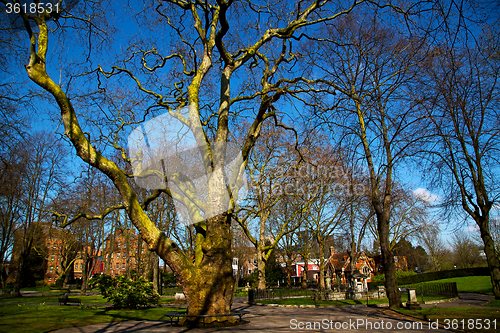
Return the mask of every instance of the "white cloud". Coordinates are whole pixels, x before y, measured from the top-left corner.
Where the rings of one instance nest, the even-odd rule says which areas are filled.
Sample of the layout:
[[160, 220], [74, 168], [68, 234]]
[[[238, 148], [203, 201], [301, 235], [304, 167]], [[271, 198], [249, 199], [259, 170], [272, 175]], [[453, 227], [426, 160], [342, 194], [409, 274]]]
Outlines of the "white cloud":
[[413, 195], [417, 196], [429, 203], [433, 203], [439, 200], [441, 198], [437, 195], [432, 193], [428, 190], [424, 188], [417, 188], [417, 189], [413, 191]]

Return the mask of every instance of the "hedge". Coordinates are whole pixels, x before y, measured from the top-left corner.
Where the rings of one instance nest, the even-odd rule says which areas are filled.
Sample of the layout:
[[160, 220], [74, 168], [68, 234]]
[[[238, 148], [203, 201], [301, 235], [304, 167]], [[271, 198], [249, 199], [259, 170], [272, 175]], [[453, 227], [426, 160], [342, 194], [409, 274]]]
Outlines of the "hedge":
[[[474, 276], [490, 276], [490, 271], [488, 267], [475, 267], [473, 268], [466, 268], [449, 270], [428, 272], [404, 277], [398, 279], [398, 285], [405, 285], [437, 280], [457, 277]], [[376, 286], [384, 284], [384, 281], [377, 281], [368, 283], [370, 289], [376, 289]]]

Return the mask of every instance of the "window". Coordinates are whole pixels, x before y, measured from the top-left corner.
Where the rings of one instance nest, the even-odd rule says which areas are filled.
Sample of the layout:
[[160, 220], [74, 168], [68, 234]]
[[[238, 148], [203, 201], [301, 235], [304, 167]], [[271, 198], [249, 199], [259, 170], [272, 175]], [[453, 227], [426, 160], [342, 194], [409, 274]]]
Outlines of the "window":
[[50, 277], [49, 276], [48, 281], [51, 282], [52, 278]]
[[53, 254], [51, 257], [52, 262], [53, 261], [55, 260], [55, 256]]
[[126, 267], [126, 263], [122, 263], [122, 269], [124, 270]]
[[117, 259], [121, 258], [120, 257], [120, 253], [117, 253], [116, 256]]
[[80, 269], [83, 270], [84, 266], [83, 268], [83, 263], [80, 264]]
[[54, 271], [54, 269], [52, 265], [49, 270], [50, 273], [53, 273]]
[[116, 268], [118, 271], [119, 267], [119, 263], [116, 263]]

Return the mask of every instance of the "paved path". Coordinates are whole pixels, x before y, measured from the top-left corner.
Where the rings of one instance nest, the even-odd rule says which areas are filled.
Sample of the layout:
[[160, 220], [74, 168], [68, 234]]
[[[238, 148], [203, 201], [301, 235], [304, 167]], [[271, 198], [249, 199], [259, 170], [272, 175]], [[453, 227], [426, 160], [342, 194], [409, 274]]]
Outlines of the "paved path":
[[[246, 323], [235, 327], [207, 329], [188, 329], [181, 327], [172, 327], [168, 321], [129, 321], [125, 322], [97, 324], [83, 327], [61, 329], [53, 333], [98, 333], [121, 332], [170, 332], [174, 333], [185, 332], [201, 333], [210, 332], [294, 332], [301, 331], [324, 332], [342, 331], [357, 332], [397, 332], [401, 331], [414, 332], [448, 332], [448, 331], [429, 326], [429, 322], [405, 317], [384, 308], [374, 308], [362, 306], [334, 308], [290, 308], [259, 306], [250, 306], [243, 303], [246, 298], [235, 298], [233, 309], [238, 310], [245, 310], [250, 313], [244, 317]], [[460, 294], [461, 299], [453, 302], [425, 305], [426, 306], [446, 307], [467, 306], [477, 307], [483, 306], [493, 297], [484, 295], [472, 294]]]

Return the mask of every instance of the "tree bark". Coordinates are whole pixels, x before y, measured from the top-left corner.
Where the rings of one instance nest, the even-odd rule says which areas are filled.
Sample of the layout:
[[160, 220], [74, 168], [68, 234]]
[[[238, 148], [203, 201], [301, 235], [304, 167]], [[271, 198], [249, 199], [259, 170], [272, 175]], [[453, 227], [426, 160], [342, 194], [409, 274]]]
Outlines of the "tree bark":
[[257, 251], [257, 257], [258, 277], [258, 289], [261, 290], [265, 290], [266, 288], [266, 283], [265, 266], [266, 264], [263, 258], [263, 253], [258, 248]]
[[320, 244], [320, 258], [319, 271], [320, 269], [319, 276], [319, 286], [320, 290], [325, 290], [325, 276], [324, 272], [325, 260], [325, 253], [324, 255], [325, 247], [324, 242]]
[[291, 259], [287, 259], [286, 261], [287, 275], [287, 288], [291, 288], [292, 286], [292, 261]]
[[159, 294], [159, 282], [160, 284], [159, 275], [159, 259], [158, 255], [155, 252], [151, 252], [152, 257], [152, 261], [153, 267], [152, 266], [153, 272], [153, 289], [154, 293]]
[[480, 234], [484, 244], [484, 251], [487, 258], [488, 267], [490, 271], [490, 278], [492, 283], [495, 299], [500, 299], [500, 262], [495, 246], [494, 241], [491, 235], [489, 228], [489, 213], [487, 215], [475, 218], [480, 230]]
[[389, 233], [389, 227], [388, 214], [387, 211], [382, 214], [377, 214], [377, 219], [379, 234], [381, 251], [382, 263], [385, 275], [385, 286], [390, 308], [399, 308], [401, 305], [401, 296], [398, 287], [397, 288], [396, 272], [393, 253], [390, 248]]
[[[231, 219], [230, 214], [224, 213], [207, 220], [207, 227], [204, 239], [200, 241], [200, 246], [195, 250], [203, 252], [203, 260], [191, 270], [185, 269], [181, 270], [181, 275], [183, 290], [187, 297], [189, 315], [198, 315], [203, 314], [210, 315], [230, 313], [233, 296], [234, 285], [234, 281], [232, 269], [232, 259], [230, 227]], [[212, 324], [215, 322], [223, 322], [234, 323], [235, 319], [230, 316], [226, 317], [190, 319], [188, 318], [181, 319], [181, 325], [201, 327]]]

